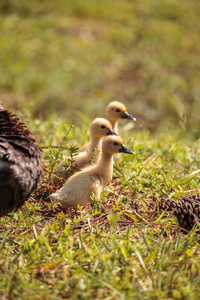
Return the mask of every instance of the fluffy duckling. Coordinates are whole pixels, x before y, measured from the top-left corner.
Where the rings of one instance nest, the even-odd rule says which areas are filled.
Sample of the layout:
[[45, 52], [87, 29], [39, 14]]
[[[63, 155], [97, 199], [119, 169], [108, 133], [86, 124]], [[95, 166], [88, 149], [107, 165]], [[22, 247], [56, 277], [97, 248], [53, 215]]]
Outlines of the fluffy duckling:
[[[72, 163], [79, 168], [81, 168], [87, 165], [90, 161], [96, 162], [98, 161], [101, 153], [101, 141], [104, 136], [109, 135], [117, 135], [112, 129], [112, 127], [109, 121], [103, 118], [97, 118], [91, 123], [90, 130], [90, 142], [84, 145], [80, 150], [79, 154], [73, 157], [74, 162]], [[64, 160], [68, 157], [66, 155], [65, 158], [59, 165], [55, 172], [56, 175], [60, 175], [63, 173], [64, 169], [64, 165], [66, 164], [66, 160]]]
[[0, 216], [5, 215], [21, 206], [28, 198], [31, 193], [37, 186], [40, 182], [43, 174], [41, 152], [36, 142], [33, 138], [31, 133], [23, 123], [14, 115], [5, 109], [0, 104]]
[[107, 106], [105, 116], [106, 114], [106, 119], [111, 123], [112, 127], [112, 129], [116, 132], [118, 132], [118, 121], [121, 119], [127, 119], [136, 121], [136, 118], [135, 118], [127, 112], [126, 106], [122, 103], [117, 101], [113, 101]]
[[122, 138], [118, 136], [108, 136], [103, 139], [102, 144], [102, 152], [100, 160], [92, 166], [86, 168], [70, 177], [63, 187], [54, 193], [49, 196], [70, 208], [77, 205], [83, 205], [92, 201], [92, 196], [94, 192], [99, 200], [99, 198], [103, 188], [107, 185], [108, 181], [112, 180], [113, 174], [113, 155], [117, 153], [123, 153], [136, 154], [125, 146], [124, 146]]

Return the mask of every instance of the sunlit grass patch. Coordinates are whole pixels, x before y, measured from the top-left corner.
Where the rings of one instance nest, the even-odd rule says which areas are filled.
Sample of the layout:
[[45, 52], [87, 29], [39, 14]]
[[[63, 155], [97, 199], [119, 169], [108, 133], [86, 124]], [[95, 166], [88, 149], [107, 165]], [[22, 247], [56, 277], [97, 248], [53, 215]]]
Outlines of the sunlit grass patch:
[[156, 297], [163, 298], [188, 298], [190, 294], [199, 295], [198, 266], [199, 252], [198, 221], [191, 232], [181, 229], [172, 211], [166, 212], [160, 211], [158, 204], [161, 198], [177, 199], [183, 195], [198, 193], [199, 173], [194, 171], [199, 169], [199, 150], [198, 143], [183, 137], [176, 139], [169, 134], [163, 133], [156, 136], [151, 136], [146, 132], [133, 132], [131, 137], [124, 134], [124, 143], [136, 152], [135, 156], [122, 155], [120, 160], [115, 160], [114, 177], [104, 190], [100, 201], [94, 200], [91, 205], [79, 206], [75, 208], [66, 208], [58, 203], [54, 203], [47, 197], [64, 183], [62, 179], [54, 181], [52, 175], [53, 169], [62, 157], [63, 151], [69, 151], [72, 140], [78, 146], [81, 142], [83, 137], [82, 132], [86, 132], [87, 128], [76, 126], [69, 132], [70, 124], [57, 122], [51, 128], [48, 122], [31, 122], [30, 127], [37, 129], [40, 146], [46, 146], [43, 153], [45, 168], [45, 174], [42, 185], [33, 194], [20, 210], [2, 218], [0, 222], [1, 240], [0, 248], [1, 286], [1, 295], [10, 298], [69, 298], [73, 299], [104, 298], [119, 299], [136, 297], [136, 299]]

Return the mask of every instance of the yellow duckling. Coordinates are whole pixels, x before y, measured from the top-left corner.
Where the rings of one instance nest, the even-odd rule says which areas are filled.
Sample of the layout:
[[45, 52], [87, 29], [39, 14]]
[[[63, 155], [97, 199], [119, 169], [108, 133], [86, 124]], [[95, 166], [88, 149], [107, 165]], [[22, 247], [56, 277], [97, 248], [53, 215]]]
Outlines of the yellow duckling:
[[[81, 148], [80, 153], [77, 154], [79, 155], [74, 156], [73, 159], [74, 160], [73, 164], [79, 168], [81, 168], [85, 166], [90, 162], [97, 162], [100, 156], [101, 152], [101, 140], [104, 136], [109, 135], [116, 135], [116, 134], [112, 129], [112, 127], [109, 121], [103, 118], [97, 118], [91, 123], [90, 130], [90, 142], [86, 144]], [[65, 168], [64, 167], [66, 163], [66, 160], [67, 156], [65, 156], [65, 159], [60, 163], [58, 167], [55, 171], [54, 173], [58, 176], [62, 174]]]
[[123, 153], [136, 154], [125, 146], [124, 146], [122, 138], [118, 136], [108, 136], [103, 139], [102, 144], [102, 152], [100, 160], [92, 166], [86, 168], [70, 177], [63, 187], [54, 193], [49, 197], [55, 199], [68, 207], [72, 207], [78, 205], [83, 205], [92, 201], [92, 196], [94, 192], [99, 200], [99, 198], [103, 188], [107, 185], [108, 181], [112, 180], [113, 172], [113, 155], [116, 153]]
[[118, 130], [118, 121], [121, 119], [127, 119], [136, 121], [136, 118], [135, 118], [127, 112], [126, 106], [122, 103], [117, 101], [113, 101], [107, 106], [106, 111], [106, 119], [111, 123], [113, 131], [114, 130], [117, 134]]

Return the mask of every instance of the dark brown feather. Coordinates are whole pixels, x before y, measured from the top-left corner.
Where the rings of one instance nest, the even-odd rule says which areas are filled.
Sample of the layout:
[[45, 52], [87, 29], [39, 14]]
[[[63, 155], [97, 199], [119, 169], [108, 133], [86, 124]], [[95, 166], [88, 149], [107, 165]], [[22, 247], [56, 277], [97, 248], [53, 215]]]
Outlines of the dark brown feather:
[[41, 181], [42, 175], [43, 175], [42, 166], [41, 152], [34, 138], [24, 123], [20, 122], [16, 115], [13, 114], [6, 110], [0, 105], [0, 217], [18, 208], [27, 200], [31, 193], [38, 185]]

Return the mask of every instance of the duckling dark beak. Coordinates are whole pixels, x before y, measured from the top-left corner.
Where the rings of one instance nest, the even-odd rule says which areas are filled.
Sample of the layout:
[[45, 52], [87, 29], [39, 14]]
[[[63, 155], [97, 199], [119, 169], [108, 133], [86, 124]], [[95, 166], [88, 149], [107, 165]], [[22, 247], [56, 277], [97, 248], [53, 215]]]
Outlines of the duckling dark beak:
[[122, 145], [122, 146], [119, 150], [119, 152], [124, 153], [131, 154], [135, 154], [135, 152], [134, 152], [126, 147], [127, 146]]
[[122, 119], [127, 119], [136, 121], [136, 118], [131, 115], [130, 115], [126, 110], [122, 116]]
[[108, 135], [115, 135], [119, 136], [116, 132], [111, 129], [109, 129], [109, 131], [105, 134]]

